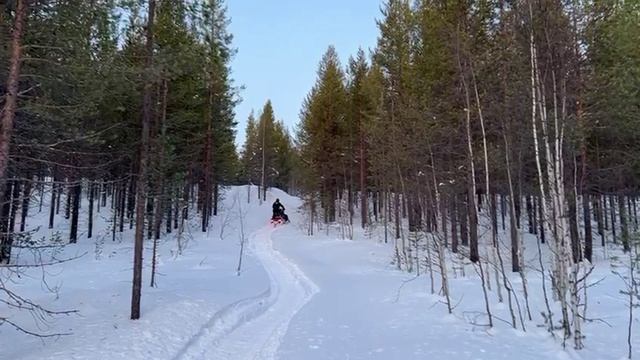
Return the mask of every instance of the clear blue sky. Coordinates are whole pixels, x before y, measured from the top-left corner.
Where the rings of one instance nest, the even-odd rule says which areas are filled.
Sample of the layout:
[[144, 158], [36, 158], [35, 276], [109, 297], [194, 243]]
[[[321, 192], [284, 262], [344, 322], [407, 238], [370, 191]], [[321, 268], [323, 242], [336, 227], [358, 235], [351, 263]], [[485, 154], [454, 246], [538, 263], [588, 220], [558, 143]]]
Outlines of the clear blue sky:
[[236, 110], [236, 117], [239, 124], [236, 143], [241, 146], [244, 142], [246, 121], [252, 109], [258, 114], [267, 99], [271, 99], [277, 119], [283, 120], [291, 132], [298, 121], [298, 115], [303, 99], [315, 82], [318, 63], [329, 45], [334, 44], [345, 66], [350, 55], [354, 55], [360, 46], [366, 50], [374, 47], [378, 33], [375, 20], [380, 17], [380, 0], [228, 0], [227, 4], [232, 23], [230, 29], [234, 36], [234, 46], [239, 50], [232, 64], [235, 83], [247, 87], [240, 93], [243, 100]]

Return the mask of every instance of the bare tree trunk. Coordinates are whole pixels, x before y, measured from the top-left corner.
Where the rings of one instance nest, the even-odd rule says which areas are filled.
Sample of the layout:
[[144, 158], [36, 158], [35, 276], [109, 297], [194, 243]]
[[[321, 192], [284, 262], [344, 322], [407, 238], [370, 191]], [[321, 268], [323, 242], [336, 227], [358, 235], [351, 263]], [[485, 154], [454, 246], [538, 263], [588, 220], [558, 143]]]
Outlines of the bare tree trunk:
[[157, 193], [155, 203], [154, 214], [153, 218], [154, 222], [154, 235], [153, 237], [154, 241], [160, 239], [161, 235], [161, 229], [163, 214], [164, 213], [165, 191], [164, 180], [160, 180], [160, 184], [157, 188]]
[[464, 193], [462, 197], [467, 200], [461, 202], [460, 206], [458, 206], [458, 217], [460, 221], [460, 232], [461, 244], [464, 246], [469, 246], [468, 220], [468, 193]]
[[[534, 148], [540, 194], [540, 231], [541, 241], [537, 244], [538, 254], [542, 275], [542, 288], [544, 296], [547, 313], [546, 312], [547, 328], [552, 334], [554, 330], [553, 315], [551, 310], [545, 282], [546, 276], [542, 256], [541, 243], [544, 243], [545, 239], [547, 220], [547, 213], [545, 183], [543, 176], [542, 164], [538, 139], [537, 118], [537, 105], [538, 100], [537, 95], [538, 94], [536, 77], [537, 69], [537, 55], [534, 37], [534, 32], [532, 26], [530, 36], [531, 79], [532, 115], [532, 129], [534, 144]], [[533, 21], [532, 6], [529, 2], [529, 13]], [[551, 162], [551, 159], [546, 160]]]
[[[129, 229], [133, 229], [135, 213], [136, 205], [136, 198], [137, 192], [136, 186], [137, 182], [136, 178], [132, 177], [129, 183], [129, 186], [127, 202], [127, 217], [129, 220]], [[137, 171], [139, 174], [139, 169]], [[140, 161], [138, 158], [138, 162]]]
[[380, 191], [376, 190], [372, 192], [372, 200], [373, 206], [372, 208], [375, 222], [378, 222], [379, 218], [378, 219], [379, 201], [379, 192]]
[[63, 191], [63, 187], [61, 183], [57, 183], [56, 185], [56, 189], [57, 197], [56, 195], [55, 214], [59, 216], [61, 204], [61, 199]]
[[635, 195], [633, 195], [632, 198], [633, 215], [634, 221], [634, 230], [638, 231], [638, 226], [639, 224], [638, 219], [638, 215], [636, 199]]
[[155, 206], [154, 223], [154, 231], [152, 255], [152, 262], [151, 275], [150, 286], [155, 288], [156, 284], [157, 258], [157, 252], [158, 242], [160, 238], [160, 234], [161, 224], [163, 209], [164, 187], [164, 180], [163, 178], [160, 192], [156, 196]]
[[11, 208], [11, 198], [13, 182], [12, 181], [7, 183], [4, 188], [3, 201], [0, 205], [0, 264], [9, 263], [11, 258], [12, 245], [13, 241], [13, 235], [9, 228]]
[[545, 244], [546, 242], [545, 220], [544, 217], [544, 202], [545, 200], [541, 198], [543, 197], [538, 197], [538, 219], [537, 221], [539, 229], [538, 231], [540, 236], [540, 243]]
[[[155, 200], [157, 196], [154, 192], [154, 183], [147, 187], [152, 190], [148, 191], [146, 207], [147, 217], [147, 239], [153, 239], [154, 220]], [[152, 182], [153, 180], [149, 181]]]
[[42, 213], [44, 203], [45, 185], [45, 177], [42, 175], [38, 175], [36, 179], [40, 182], [37, 186], [39, 193], [39, 209], [38, 213]]
[[531, 196], [532, 200], [532, 222], [533, 220], [532, 234], [537, 235], [539, 226], [538, 225], [538, 218], [537, 214], [538, 210], [538, 197], [536, 196]]
[[89, 199], [88, 220], [88, 229], [87, 238], [92, 238], [93, 234], [93, 224], [94, 206], [95, 186], [93, 181], [89, 181]]
[[591, 219], [590, 202], [591, 202], [589, 193], [584, 192], [582, 197], [583, 217], [585, 233], [585, 237], [584, 256], [589, 262], [592, 262], [593, 245], [592, 224]]
[[213, 212], [213, 216], [217, 216], [218, 215], [219, 197], [219, 184], [216, 180], [213, 186], [213, 206], [212, 204]]
[[[104, 181], [103, 179], [101, 186], [101, 195], [102, 207], [106, 207], [107, 199], [107, 187], [104, 183]], [[114, 187], [114, 184], [112, 184], [108, 187], [111, 189], [115, 188]]]
[[582, 253], [580, 244], [578, 224], [577, 223], [577, 199], [575, 195], [575, 187], [570, 191], [570, 195], [568, 199], [569, 221], [569, 230], [571, 242], [572, 255], [574, 263], [576, 263], [582, 260]]
[[400, 230], [401, 223], [399, 207], [400, 207], [400, 202], [399, 195], [396, 188], [394, 195], [394, 208], [395, 230], [395, 238], [400, 240], [401, 236], [401, 228]]
[[[509, 143], [506, 134], [503, 134], [503, 138], [505, 145], [506, 166], [507, 172], [507, 179], [509, 187], [509, 200], [510, 230], [512, 250], [512, 272], [521, 272], [520, 240], [516, 218], [515, 205], [515, 196], [511, 172], [510, 149]], [[530, 225], [532, 222], [530, 219]]]
[[13, 133], [15, 115], [17, 107], [22, 59], [22, 41], [24, 32], [25, 24], [29, 9], [29, 0], [16, 0], [16, 7], [11, 37], [11, 57], [9, 63], [9, 71], [6, 86], [6, 93], [4, 97], [4, 105], [1, 110], [0, 117], [0, 195], [4, 193], [3, 188], [6, 184], [6, 178], [9, 161], [10, 149], [10, 145]]
[[625, 204], [625, 200], [623, 195], [618, 195], [618, 201], [619, 213], [621, 228], [621, 238], [623, 246], [624, 252], [626, 253], [631, 251], [629, 230], [628, 227], [628, 221]]
[[602, 204], [602, 195], [596, 195], [594, 199], [594, 204], [593, 204], [597, 225], [597, 231], [601, 238], [601, 246], [606, 246], [604, 227], [603, 213]]
[[54, 174], [53, 181], [51, 187], [51, 199], [49, 215], [49, 224], [48, 228], [53, 230], [54, 224], [55, 213], [56, 203], [56, 199], [59, 195], [58, 194], [56, 180], [55, 176]]
[[78, 238], [78, 231], [79, 213], [81, 197], [81, 190], [82, 186], [80, 180], [74, 180], [74, 184], [71, 188], [72, 191], [69, 192], [69, 195], [72, 200], [71, 205], [71, 222], [70, 239], [70, 243], [76, 243]]
[[71, 218], [71, 214], [72, 200], [73, 197], [72, 192], [72, 186], [69, 186], [69, 179], [67, 179], [66, 182], [66, 189], [65, 210], [65, 219], [68, 220]]
[[125, 217], [127, 197], [127, 184], [124, 180], [119, 186], [120, 186], [119, 197], [120, 197], [119, 206], [119, 232], [122, 233], [124, 232]]
[[609, 202], [610, 206], [609, 206], [611, 221], [611, 229], [614, 242], [615, 243], [617, 243], [618, 237], [617, 239], [616, 220], [615, 203], [613, 194], [612, 196], [611, 194], [609, 197]]
[[115, 242], [116, 238], [116, 228], [118, 225], [117, 220], [118, 222], [119, 210], [121, 209], [120, 204], [120, 202], [122, 198], [120, 195], [120, 190], [114, 190], [112, 194], [112, 214], [113, 212], [112, 221], [112, 227], [111, 231], [112, 235], [112, 241]]
[[[531, 197], [527, 195], [525, 198], [525, 203], [527, 215], [528, 230], [530, 234], [534, 233], [534, 226], [533, 217], [534, 219], [533, 213], [534, 209], [533, 211], [532, 197]], [[504, 150], [507, 151], [509, 150]]]
[[460, 74], [461, 79], [465, 96], [465, 104], [466, 106], [464, 110], [466, 118], [467, 152], [469, 167], [467, 190], [469, 222], [470, 252], [470, 260], [475, 263], [480, 261], [478, 245], [478, 219], [477, 214], [478, 208], [478, 204], [476, 200], [477, 189], [476, 184], [476, 177], [474, 159], [474, 155], [472, 143], [473, 142], [471, 130], [471, 104], [469, 91], [466, 80], [466, 75], [461, 62], [460, 57], [459, 40], [458, 42], [457, 55]]
[[202, 189], [202, 232], [207, 232], [209, 227], [209, 223], [212, 213], [212, 201], [214, 176], [213, 153], [214, 144], [213, 133], [214, 120], [212, 110], [213, 106], [214, 88], [214, 75], [209, 73], [208, 96], [208, 100], [207, 107], [205, 111], [205, 120], [207, 123], [207, 129], [205, 149], [204, 190]]
[[443, 239], [442, 239], [444, 247], [448, 249], [449, 243], [449, 238], [447, 222], [447, 212], [448, 214], [447, 204], [450, 203], [444, 195], [441, 195], [440, 204], [440, 211], [442, 227], [442, 233]]
[[[133, 278], [131, 311], [131, 319], [136, 320], [140, 318], [140, 310], [142, 279], [144, 228], [146, 194], [147, 168], [151, 119], [153, 118], [152, 112], [153, 102], [153, 79], [149, 76], [146, 80], [144, 91], [142, 123], [141, 144], [139, 160], [139, 169], [137, 183], [136, 208], [136, 220], [134, 254]], [[145, 61], [145, 69], [150, 70], [153, 65], [153, 49], [154, 37], [153, 33], [156, 4], [156, 0], [149, 0], [148, 5], [148, 16], [146, 30]]]
[[[156, 140], [157, 164], [158, 168], [156, 170], [157, 174], [156, 185], [156, 199], [154, 213], [154, 248], [156, 247], [155, 243], [161, 237], [161, 227], [164, 213], [167, 201], [165, 173], [164, 169], [165, 155], [166, 127], [168, 88], [167, 81], [163, 79], [160, 86], [160, 116], [157, 117], [156, 128], [160, 130], [160, 141]], [[155, 283], [152, 279], [151, 286], [153, 287]], [[154, 262], [156, 255], [154, 250]], [[170, 229], [170, 220], [168, 220], [169, 227]]]
[[20, 202], [20, 196], [21, 190], [20, 181], [16, 179], [13, 182], [12, 192], [11, 199], [11, 210], [10, 217], [9, 234], [11, 237], [15, 230], [15, 225], [16, 217], [18, 210]]
[[33, 179], [31, 175], [28, 175], [26, 180], [24, 184], [22, 197], [21, 214], [20, 232], [24, 232], [26, 227], [26, 218], [27, 220], [31, 199], [31, 195], [32, 185]]
[[180, 197], [180, 188], [178, 185], [175, 190], [175, 197], [176, 195], [173, 221], [173, 227], [174, 231], [179, 229], [181, 211], [181, 204], [182, 200]]
[[168, 187], [170, 188], [167, 200], [165, 204], [166, 212], [166, 216], [167, 218], [165, 228], [166, 233], [168, 234], [172, 233], [173, 227], [173, 206], [172, 202], [175, 201], [173, 197], [175, 193], [173, 184]]
[[451, 251], [454, 253], [458, 253], [458, 233], [457, 226], [458, 222], [457, 205], [457, 198], [454, 194], [451, 198], [450, 212], [451, 234]]

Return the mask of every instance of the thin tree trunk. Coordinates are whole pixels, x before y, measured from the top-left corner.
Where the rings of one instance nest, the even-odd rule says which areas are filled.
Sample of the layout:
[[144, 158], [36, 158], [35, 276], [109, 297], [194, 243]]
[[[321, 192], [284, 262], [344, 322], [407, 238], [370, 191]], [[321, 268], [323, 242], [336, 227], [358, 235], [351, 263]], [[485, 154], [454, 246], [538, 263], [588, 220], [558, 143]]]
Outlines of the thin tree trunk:
[[49, 220], [49, 224], [48, 228], [53, 230], [54, 226], [54, 220], [56, 212], [55, 210], [56, 208], [57, 197], [59, 197], [57, 190], [56, 179], [54, 175], [53, 180], [51, 187], [51, 200], [50, 205]]
[[18, 210], [20, 202], [20, 195], [21, 189], [19, 180], [14, 180], [13, 183], [11, 199], [11, 207], [10, 220], [9, 231], [11, 235], [15, 232], [15, 223]]
[[639, 224], [638, 219], [638, 215], [636, 199], [635, 195], [633, 196], [632, 197], [633, 216], [634, 220], [634, 230], [638, 231], [638, 226]]
[[602, 195], [597, 195], [594, 200], [595, 204], [594, 205], [594, 211], [596, 216], [597, 226], [597, 231], [601, 238], [601, 246], [605, 247], [606, 243], [603, 218], [602, 199]]
[[[509, 207], [510, 229], [512, 256], [512, 272], [520, 272], [521, 270], [520, 242], [515, 205], [515, 196], [512, 178], [510, 155], [510, 145], [506, 134], [503, 134], [503, 138], [505, 145], [505, 155], [508, 185], [509, 189]], [[534, 212], [533, 217], [535, 217], [535, 209], [531, 210]], [[530, 225], [532, 222], [530, 219]]]
[[[463, 206], [458, 206], [458, 217], [460, 220], [460, 232], [461, 244], [464, 246], [469, 246], [468, 220], [468, 201], [464, 201], [460, 204]], [[469, 195], [465, 193], [462, 197], [466, 199]]]
[[447, 221], [447, 203], [451, 203], [452, 202], [448, 201], [446, 195], [439, 195], [441, 196], [440, 203], [440, 210], [442, 226], [442, 231], [444, 244], [443, 244], [445, 248], [448, 248], [449, 244], [449, 239]]
[[621, 229], [621, 238], [623, 246], [624, 252], [626, 253], [631, 251], [630, 237], [629, 232], [628, 225], [628, 221], [626, 209], [625, 200], [623, 195], [618, 195], [618, 200], [619, 214]]
[[534, 224], [533, 217], [534, 219], [534, 211], [532, 201], [532, 197], [527, 195], [525, 200], [526, 204], [527, 220], [529, 232], [531, 234], [533, 234], [535, 229]]
[[90, 181], [89, 186], [89, 196], [88, 227], [88, 231], [87, 238], [92, 238], [93, 234], [93, 218], [94, 208], [95, 186], [93, 182], [94, 181]]
[[[156, 194], [153, 194], [153, 189], [154, 187], [152, 183], [150, 187], [152, 193], [147, 195], [146, 211], [147, 213], [147, 237], [149, 240], [153, 239], [154, 219], [155, 204]], [[150, 172], [150, 169], [147, 170]]]
[[[153, 80], [147, 75], [144, 91], [141, 139], [141, 144], [139, 160], [139, 169], [137, 183], [136, 208], [136, 218], [132, 291], [131, 314], [131, 319], [136, 320], [140, 318], [140, 310], [142, 278], [144, 228], [145, 209], [146, 197], [147, 163], [149, 146], [150, 128], [151, 119], [153, 118], [152, 112], [153, 102]], [[145, 64], [145, 68], [149, 70], [153, 67], [153, 59], [154, 37], [153, 33], [156, 3], [156, 0], [148, 0], [148, 17], [146, 29]]]
[[62, 184], [58, 183], [54, 185], [56, 186], [56, 192], [57, 194], [56, 199], [55, 214], [58, 215], [59, 215], [60, 211], [62, 194], [63, 194], [63, 188]]
[[607, 205], [607, 196], [605, 195], [601, 195], [600, 198], [602, 205], [602, 210], [601, 215], [604, 220], [604, 230], [608, 232], [610, 228], [609, 223], [609, 213]]
[[532, 212], [533, 230], [532, 234], [533, 234], [537, 235], [538, 233], [539, 226], [538, 225], [538, 218], [537, 214], [538, 208], [538, 197], [536, 196], [531, 196], [532, 198], [532, 207], [533, 205]]
[[166, 233], [168, 234], [172, 233], [173, 227], [173, 209], [174, 207], [172, 203], [174, 199], [173, 197], [175, 192], [174, 188], [171, 184], [168, 189], [170, 189], [166, 203], [166, 215], [167, 217], [165, 229]]
[[466, 81], [466, 76], [460, 58], [460, 50], [458, 47], [457, 52], [459, 70], [465, 96], [465, 104], [466, 106], [464, 110], [466, 118], [467, 154], [469, 165], [467, 197], [468, 201], [469, 226], [470, 248], [470, 260], [475, 263], [479, 262], [478, 235], [478, 218], [477, 214], [478, 208], [478, 204], [476, 200], [477, 189], [476, 184], [476, 177], [474, 159], [473, 142], [471, 128], [471, 104], [469, 90]]
[[79, 213], [81, 197], [81, 184], [80, 180], [75, 180], [75, 184], [71, 188], [72, 192], [68, 193], [72, 200], [71, 207], [71, 222], [70, 239], [70, 243], [76, 243], [78, 238], [78, 233]]
[[579, 236], [578, 232], [579, 232], [577, 221], [577, 200], [575, 194], [575, 188], [570, 190], [570, 195], [568, 199], [569, 221], [569, 230], [571, 243], [572, 255], [574, 263], [581, 261], [582, 257], [582, 253], [581, 249]]
[[371, 196], [372, 194], [372, 200], [371, 198], [372, 204], [372, 206], [373, 218], [375, 222], [378, 222], [378, 199], [379, 193], [377, 190], [373, 190]]
[[173, 222], [174, 222], [173, 227], [174, 231], [179, 229], [180, 219], [180, 207], [182, 200], [180, 197], [180, 188], [178, 185], [175, 190], [175, 194], [176, 198], [175, 200], [174, 211]]
[[[127, 189], [128, 187], [126, 182], [121, 182], [119, 192], [118, 192], [120, 200], [119, 201], [119, 232], [122, 233], [124, 232], [125, 217], [127, 197]], [[129, 186], [129, 190], [131, 189]]]
[[24, 232], [26, 228], [26, 222], [30, 205], [31, 200], [31, 196], [32, 184], [33, 178], [29, 174], [23, 188], [22, 202], [21, 211], [21, 217], [20, 232]]
[[160, 239], [161, 233], [162, 217], [163, 219], [165, 196], [165, 191], [164, 180], [161, 180], [161, 184], [158, 188], [158, 194], [156, 197], [154, 213], [154, 240]]
[[[107, 187], [104, 183], [104, 181], [102, 181], [101, 186], [101, 195], [102, 207], [106, 207], [107, 201]], [[110, 188], [114, 188], [114, 187], [113, 183], [110, 187]]]
[[36, 178], [39, 182], [38, 186], [39, 194], [39, 213], [42, 213], [44, 202], [44, 198], [45, 190], [44, 192], [45, 186], [45, 177], [40, 175]]
[[592, 226], [591, 220], [590, 201], [590, 195], [585, 192], [582, 197], [583, 215], [584, 226], [585, 232], [585, 238], [584, 257], [590, 262], [592, 262], [593, 243]]
[[614, 241], [614, 243], [617, 243], [618, 237], [617, 238], [616, 222], [616, 218], [615, 205], [614, 196], [612, 195], [610, 196], [609, 197], [610, 204], [609, 209], [610, 209], [611, 225], [611, 229]]
[[11, 208], [11, 198], [13, 182], [8, 182], [4, 188], [4, 193], [2, 197], [3, 201], [0, 205], [0, 264], [8, 263], [10, 262], [13, 239], [13, 234], [9, 231], [9, 227]]
[[203, 199], [202, 208], [202, 232], [207, 232], [209, 227], [209, 221], [212, 213], [213, 179], [213, 169], [214, 169], [212, 156], [213, 152], [213, 114], [212, 112], [214, 92], [213, 87], [213, 74], [210, 74], [209, 83], [207, 108], [205, 111], [205, 119], [207, 127], [205, 150], [204, 188], [202, 192]]
[[72, 195], [73, 187], [74, 186], [69, 186], [68, 183], [68, 179], [67, 179], [65, 209], [65, 219], [68, 220], [71, 218], [71, 212], [73, 193]]
[[399, 195], [397, 191], [395, 191], [394, 196], [394, 208], [395, 230], [395, 238], [400, 240], [401, 236], [401, 232], [400, 225], [401, 227], [400, 211], [399, 206], [400, 208], [400, 200]]
[[213, 186], [213, 216], [217, 216], [218, 215], [219, 197], [219, 186], [217, 181], [216, 180]]
[[[127, 218], [129, 221], [129, 229], [133, 229], [135, 218], [134, 220], [135, 215], [137, 192], [136, 184], [137, 182], [136, 178], [132, 177], [129, 183], [129, 186], [127, 202]], [[137, 161], [140, 162], [139, 158]], [[139, 173], [139, 168], [138, 171]]]
[[544, 200], [542, 197], [538, 197], [538, 220], [540, 239], [540, 243], [545, 244], [546, 242], [545, 220], [544, 218]]
[[457, 198], [454, 194], [451, 198], [450, 212], [451, 234], [451, 249], [453, 253], [458, 253], [458, 239], [457, 226], [458, 222], [457, 207]]

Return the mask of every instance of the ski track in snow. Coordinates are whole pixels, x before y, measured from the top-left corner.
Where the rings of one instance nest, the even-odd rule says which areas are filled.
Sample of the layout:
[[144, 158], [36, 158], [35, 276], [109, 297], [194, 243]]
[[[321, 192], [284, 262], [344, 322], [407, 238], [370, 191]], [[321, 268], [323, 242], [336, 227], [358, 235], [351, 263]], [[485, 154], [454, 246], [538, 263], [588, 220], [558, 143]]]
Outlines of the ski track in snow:
[[282, 339], [286, 333], [291, 320], [298, 312], [320, 289], [314, 284], [297, 265], [273, 248], [271, 234], [275, 229], [270, 226], [266, 226], [249, 236], [249, 248], [260, 261], [269, 275], [270, 283], [268, 289], [259, 295], [241, 300], [229, 305], [217, 312], [185, 346], [173, 360], [270, 360], [275, 359]]

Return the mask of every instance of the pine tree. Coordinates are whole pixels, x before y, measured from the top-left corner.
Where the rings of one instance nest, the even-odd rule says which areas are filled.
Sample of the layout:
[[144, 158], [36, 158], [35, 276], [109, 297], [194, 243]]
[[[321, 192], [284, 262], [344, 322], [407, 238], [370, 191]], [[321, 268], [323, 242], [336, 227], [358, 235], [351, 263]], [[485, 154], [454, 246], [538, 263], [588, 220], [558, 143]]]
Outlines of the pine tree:
[[329, 47], [319, 66], [317, 83], [308, 97], [302, 117], [299, 140], [301, 140], [303, 161], [314, 170], [307, 176], [315, 178], [309, 180], [309, 189], [319, 194], [325, 222], [332, 222], [336, 220], [336, 203], [338, 192], [345, 187], [344, 180], [345, 144], [347, 144], [345, 132], [346, 114], [346, 100], [345, 75], [341, 67], [339, 59], [334, 47]]
[[[360, 194], [361, 226], [364, 230], [368, 221], [368, 202], [369, 192], [367, 159], [369, 146], [367, 129], [370, 125], [370, 117], [375, 113], [373, 95], [369, 93], [367, 79], [370, 69], [364, 51], [360, 48], [355, 59], [351, 58], [349, 63], [348, 104], [348, 112], [346, 124], [346, 132], [349, 141], [347, 169], [351, 169], [349, 179], [349, 205], [352, 213], [355, 199], [352, 200], [356, 187], [355, 182], [359, 183], [357, 187]], [[357, 168], [357, 181], [354, 177], [354, 168]]]

